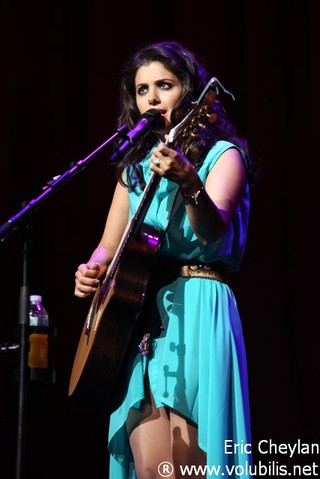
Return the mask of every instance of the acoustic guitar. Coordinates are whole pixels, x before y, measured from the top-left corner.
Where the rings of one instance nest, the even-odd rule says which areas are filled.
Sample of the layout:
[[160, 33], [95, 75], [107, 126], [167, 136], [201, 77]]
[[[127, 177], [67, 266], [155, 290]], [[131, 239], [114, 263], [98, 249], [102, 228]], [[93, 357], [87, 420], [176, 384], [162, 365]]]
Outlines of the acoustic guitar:
[[[124, 365], [129, 344], [138, 321], [147, 293], [148, 283], [156, 257], [162, 241], [162, 232], [144, 223], [144, 219], [160, 181], [161, 177], [153, 171], [139, 201], [137, 209], [128, 224], [116, 253], [103, 280], [97, 290], [91, 303], [81, 334], [74, 360], [68, 391], [69, 396], [73, 395], [79, 398], [105, 404], [109, 403], [120, 373]], [[173, 147], [184, 142], [187, 137], [195, 137], [197, 129], [206, 127], [205, 122], [216, 122], [216, 115], [212, 112], [212, 107], [220, 88], [230, 94], [221, 84], [217, 78], [212, 77], [206, 86], [197, 101], [193, 103], [191, 109], [179, 124], [170, 130], [166, 144]]]

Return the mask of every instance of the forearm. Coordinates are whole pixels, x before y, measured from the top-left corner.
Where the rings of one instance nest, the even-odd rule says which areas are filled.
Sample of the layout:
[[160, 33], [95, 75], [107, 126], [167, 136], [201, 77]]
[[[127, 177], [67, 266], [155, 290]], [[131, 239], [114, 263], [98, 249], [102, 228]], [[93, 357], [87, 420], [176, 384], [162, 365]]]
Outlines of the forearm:
[[93, 252], [88, 262], [89, 263], [94, 263], [99, 265], [100, 269], [98, 277], [100, 278], [105, 272], [112, 259], [112, 255], [111, 254], [106, 247], [101, 244], [99, 244], [95, 250]]
[[227, 226], [227, 219], [224, 215], [222, 210], [219, 210], [207, 192], [199, 177], [191, 186], [180, 187], [183, 198], [190, 225], [198, 239], [204, 244], [208, 244], [217, 240], [224, 232]]
[[192, 229], [199, 240], [204, 244], [212, 243], [220, 238], [224, 233], [231, 222], [242, 196], [246, 181], [246, 173], [242, 158], [238, 150], [231, 148], [222, 154], [218, 161], [211, 170], [206, 178], [205, 186], [202, 182], [198, 174], [194, 169], [189, 172], [180, 183], [180, 188], [183, 195], [187, 213]]

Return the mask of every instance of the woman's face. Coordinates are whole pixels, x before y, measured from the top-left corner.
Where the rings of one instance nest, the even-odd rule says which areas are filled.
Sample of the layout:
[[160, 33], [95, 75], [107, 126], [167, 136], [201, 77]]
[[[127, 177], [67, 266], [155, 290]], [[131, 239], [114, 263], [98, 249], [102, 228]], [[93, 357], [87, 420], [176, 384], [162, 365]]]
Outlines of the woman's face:
[[145, 113], [148, 109], [154, 108], [158, 109], [161, 113], [165, 122], [165, 127], [167, 131], [171, 129], [171, 114], [173, 109], [182, 96], [183, 91], [181, 83], [175, 75], [164, 67], [162, 63], [156, 61], [147, 65], [143, 65], [137, 70], [135, 80], [136, 104], [141, 115]]

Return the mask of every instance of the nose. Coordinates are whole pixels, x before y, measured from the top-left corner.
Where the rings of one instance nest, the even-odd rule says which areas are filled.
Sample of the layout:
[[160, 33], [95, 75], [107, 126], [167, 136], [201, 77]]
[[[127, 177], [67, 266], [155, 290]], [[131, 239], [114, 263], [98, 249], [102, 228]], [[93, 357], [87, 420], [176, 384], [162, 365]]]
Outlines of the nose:
[[160, 100], [156, 98], [149, 98], [148, 102], [150, 106], [153, 106], [160, 103]]
[[159, 104], [161, 100], [160, 99], [156, 93], [150, 91], [149, 97], [148, 100], [149, 105], [151, 106]]

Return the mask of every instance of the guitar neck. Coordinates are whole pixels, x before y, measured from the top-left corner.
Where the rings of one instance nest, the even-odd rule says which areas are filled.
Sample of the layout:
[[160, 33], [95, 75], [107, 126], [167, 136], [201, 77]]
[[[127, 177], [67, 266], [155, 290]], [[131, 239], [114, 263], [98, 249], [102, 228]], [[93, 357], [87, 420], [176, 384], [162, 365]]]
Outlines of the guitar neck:
[[153, 172], [152, 172], [141, 197], [136, 210], [134, 214], [130, 220], [124, 232], [123, 236], [113, 259], [109, 266], [107, 275], [104, 281], [112, 279], [116, 271], [122, 255], [129, 240], [133, 236], [137, 234], [144, 220], [152, 199], [161, 180], [161, 176]]
[[152, 172], [143, 192], [137, 208], [133, 216], [134, 220], [134, 224], [132, 229], [134, 234], [139, 229], [141, 225], [144, 220], [149, 207], [159, 185], [162, 177], [154, 172]]

